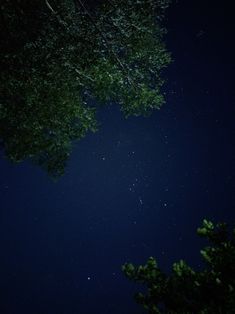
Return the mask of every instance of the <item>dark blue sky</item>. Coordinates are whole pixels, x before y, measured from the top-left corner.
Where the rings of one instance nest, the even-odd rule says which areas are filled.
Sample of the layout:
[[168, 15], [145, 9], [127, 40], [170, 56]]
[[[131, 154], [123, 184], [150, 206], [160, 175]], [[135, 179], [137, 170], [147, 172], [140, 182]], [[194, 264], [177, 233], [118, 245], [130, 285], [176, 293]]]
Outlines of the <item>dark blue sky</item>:
[[218, 221], [235, 222], [235, 186], [234, 182], [235, 166], [234, 124], [235, 106], [234, 81], [234, 23], [231, 9], [224, 4], [216, 7], [214, 1], [187, 1], [181, 0], [168, 10], [166, 25], [168, 29], [167, 46], [172, 53], [174, 61], [164, 74], [167, 80], [165, 87], [166, 101], [164, 107], [147, 118], [124, 118], [116, 105], [103, 108], [99, 114], [101, 125], [98, 133], [91, 134], [75, 145], [65, 175], [55, 184], [42, 170], [28, 163], [13, 165], [4, 158], [0, 159], [0, 245], [1, 249], [0, 314], [139, 314], [143, 312], [134, 302], [132, 296], [136, 288], [124, 278], [120, 270], [122, 264], [128, 260], [137, 264], [144, 263], [149, 256], [156, 256], [162, 269], [169, 270], [171, 263], [182, 258], [197, 268], [200, 264], [199, 249], [205, 243], [194, 233], [204, 217]]

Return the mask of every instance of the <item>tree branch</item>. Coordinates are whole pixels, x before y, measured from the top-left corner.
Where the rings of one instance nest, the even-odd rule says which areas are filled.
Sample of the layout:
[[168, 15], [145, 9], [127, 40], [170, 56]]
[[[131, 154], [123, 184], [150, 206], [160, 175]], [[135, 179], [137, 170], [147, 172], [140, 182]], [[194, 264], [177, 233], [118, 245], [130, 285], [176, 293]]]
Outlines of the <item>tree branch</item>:
[[50, 12], [51, 10], [53, 14], [56, 14], [56, 12], [52, 7], [48, 1], [49, 0], [45, 0], [45, 2], [47, 6], [50, 10]]
[[128, 74], [125, 67], [115, 52], [116, 51], [113, 51], [112, 47], [108, 47], [110, 46], [108, 41], [103, 33], [96, 24], [93, 18], [90, 13], [87, 9], [84, 4], [81, 0], [73, 0], [80, 5], [80, 6], [84, 11], [93, 25], [100, 35], [103, 40], [105, 46], [108, 51], [115, 59], [120, 67], [127, 77], [128, 82], [134, 89], [136, 88], [134, 83]]

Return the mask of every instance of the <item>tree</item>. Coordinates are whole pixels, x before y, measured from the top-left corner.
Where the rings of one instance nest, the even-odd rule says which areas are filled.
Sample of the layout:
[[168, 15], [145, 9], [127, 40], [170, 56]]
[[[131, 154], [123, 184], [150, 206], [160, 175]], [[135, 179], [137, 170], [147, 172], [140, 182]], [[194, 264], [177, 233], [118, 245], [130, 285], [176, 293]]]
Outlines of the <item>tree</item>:
[[227, 313], [235, 313], [235, 228], [230, 235], [226, 224], [221, 224], [214, 225], [211, 221], [204, 220], [201, 228], [197, 230], [197, 234], [208, 239], [211, 245], [201, 250], [201, 254], [207, 266], [201, 271], [195, 271], [182, 260], [178, 263], [174, 263], [171, 274], [166, 274], [162, 272], [154, 258], [150, 257], [145, 266], [135, 266], [130, 263], [126, 263], [122, 268], [124, 273], [130, 280], [144, 284], [147, 288], [147, 293], [138, 293], [135, 295], [136, 301], [142, 305], [150, 314], [157, 313], [177, 313], [181, 314], [192, 313], [208, 314]]
[[96, 132], [98, 123], [95, 116], [99, 103], [117, 102], [126, 117], [130, 115], [148, 115], [152, 110], [160, 108], [164, 101], [161, 89], [163, 82], [161, 75], [162, 71], [170, 62], [170, 56], [164, 45], [163, 38], [165, 30], [160, 24], [169, 0], [144, 0], [132, 1], [108, 0], [92, 9], [79, 0], [61, 0], [57, 1], [39, 0], [30, 2], [23, 0], [3, 0], [1, 4], [0, 27], [4, 30], [0, 39], [1, 50], [0, 56], [0, 133], [1, 144], [9, 160], [18, 162], [25, 159], [30, 159], [44, 167], [53, 176], [61, 175], [64, 171], [65, 164], [70, 153], [72, 141], [81, 139], [89, 131]]

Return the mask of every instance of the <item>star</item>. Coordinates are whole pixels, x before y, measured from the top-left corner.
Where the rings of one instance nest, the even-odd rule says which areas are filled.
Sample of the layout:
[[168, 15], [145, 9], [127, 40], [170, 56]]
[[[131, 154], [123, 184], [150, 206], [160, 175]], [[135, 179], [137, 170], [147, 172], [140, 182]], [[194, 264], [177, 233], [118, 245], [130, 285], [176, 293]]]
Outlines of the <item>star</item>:
[[139, 197], [139, 201], [141, 205], [143, 204], [143, 200], [140, 198]]
[[199, 38], [205, 35], [205, 31], [204, 30], [200, 30], [196, 35], [197, 38]]

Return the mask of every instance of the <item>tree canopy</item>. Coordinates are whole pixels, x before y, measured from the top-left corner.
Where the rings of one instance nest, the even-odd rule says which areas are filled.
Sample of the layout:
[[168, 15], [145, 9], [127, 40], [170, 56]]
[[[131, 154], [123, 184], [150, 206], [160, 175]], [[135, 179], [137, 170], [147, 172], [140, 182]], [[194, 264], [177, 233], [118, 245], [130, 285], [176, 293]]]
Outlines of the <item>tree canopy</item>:
[[8, 159], [18, 162], [29, 158], [43, 167], [53, 176], [61, 175], [64, 171], [65, 164], [70, 153], [72, 141], [81, 139], [88, 132], [97, 130], [96, 112], [100, 104], [114, 102], [118, 104], [126, 117], [133, 115], [148, 115], [152, 110], [160, 108], [165, 101], [160, 89], [163, 83], [162, 70], [170, 63], [170, 56], [165, 47], [163, 39], [166, 30], [160, 25], [165, 10], [169, 3], [169, 0], [140, 0], [136, 1], [108, 0], [92, 8], [86, 2], [78, 0], [37, 0], [33, 1], [19, 0], [2, 0], [1, 4], [0, 21], [1, 32], [0, 45], [0, 142]]
[[155, 258], [150, 257], [146, 264], [137, 267], [130, 263], [126, 263], [122, 268], [124, 273], [129, 279], [143, 284], [147, 289], [146, 293], [138, 293], [135, 295], [136, 301], [142, 305], [150, 314], [159, 313], [183, 314], [190, 313], [210, 314], [235, 313], [235, 228], [231, 235], [225, 223], [214, 225], [211, 221], [204, 220], [201, 228], [198, 228], [197, 234], [208, 239], [211, 245], [204, 248], [201, 252], [203, 259], [206, 264], [204, 269], [200, 271], [196, 271], [189, 267], [185, 261], [181, 261], [173, 264], [172, 272], [166, 275], [159, 267]]

